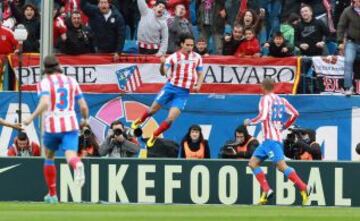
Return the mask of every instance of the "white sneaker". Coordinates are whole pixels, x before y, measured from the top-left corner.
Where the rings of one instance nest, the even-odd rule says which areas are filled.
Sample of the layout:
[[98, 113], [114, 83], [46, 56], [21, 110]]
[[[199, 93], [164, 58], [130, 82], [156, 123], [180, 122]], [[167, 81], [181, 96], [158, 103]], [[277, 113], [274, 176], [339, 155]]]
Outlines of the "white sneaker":
[[81, 187], [84, 185], [85, 181], [85, 175], [84, 166], [82, 162], [78, 162], [76, 165], [76, 169], [74, 171], [74, 180], [76, 184], [77, 185]]
[[349, 96], [353, 95], [353, 87], [351, 87], [349, 88], [344, 90], [344, 94], [345, 96]]

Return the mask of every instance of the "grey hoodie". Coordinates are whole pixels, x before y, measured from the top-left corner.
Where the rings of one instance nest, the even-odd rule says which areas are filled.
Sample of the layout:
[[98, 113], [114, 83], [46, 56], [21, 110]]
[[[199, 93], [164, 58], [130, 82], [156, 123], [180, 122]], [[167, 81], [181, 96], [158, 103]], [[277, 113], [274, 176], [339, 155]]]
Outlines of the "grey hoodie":
[[165, 16], [157, 17], [154, 11], [147, 6], [145, 0], [137, 0], [138, 6], [141, 16], [141, 18], [138, 27], [138, 34], [137, 32], [139, 42], [143, 42], [149, 44], [156, 44], [160, 45], [158, 53], [165, 54], [167, 50], [168, 46], [168, 28], [166, 18]]

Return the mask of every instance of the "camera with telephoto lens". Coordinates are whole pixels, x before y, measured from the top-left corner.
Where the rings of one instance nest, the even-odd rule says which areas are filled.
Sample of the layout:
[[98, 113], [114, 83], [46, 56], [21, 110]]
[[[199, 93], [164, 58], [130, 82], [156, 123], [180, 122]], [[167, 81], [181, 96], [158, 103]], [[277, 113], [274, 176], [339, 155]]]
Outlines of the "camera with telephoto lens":
[[[284, 139], [284, 143], [285, 155], [287, 155], [287, 157], [294, 159], [300, 159], [300, 156], [304, 153], [304, 149], [302, 147], [299, 142], [304, 141], [302, 138], [302, 135], [307, 133], [306, 129], [302, 128], [289, 128], [290, 133], [287, 135], [285, 141]], [[285, 154], [288, 153], [290, 154]]]
[[113, 136], [119, 136], [123, 134], [123, 130], [119, 129], [121, 128], [117, 128], [113, 130]]
[[88, 127], [84, 127], [81, 132], [83, 133], [81, 134], [85, 137], [83, 138], [87, 138], [91, 136], [92, 134], [92, 130]]
[[129, 137], [141, 137], [143, 132], [141, 128], [131, 129], [133, 128], [127, 128], [127, 130], [125, 132], [126, 136]]

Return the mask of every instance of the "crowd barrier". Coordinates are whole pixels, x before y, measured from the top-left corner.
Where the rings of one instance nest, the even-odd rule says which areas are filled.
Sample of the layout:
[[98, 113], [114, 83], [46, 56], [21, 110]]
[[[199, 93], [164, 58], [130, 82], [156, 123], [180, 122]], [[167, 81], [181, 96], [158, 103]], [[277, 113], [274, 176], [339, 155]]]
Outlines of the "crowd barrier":
[[[72, 173], [64, 159], [55, 160], [58, 173], [57, 185], [58, 193], [61, 202], [81, 202], [136, 203], [195, 204], [256, 204], [260, 196], [260, 186], [247, 165], [247, 161], [239, 160], [172, 160], [106, 159], [82, 159], [85, 165], [86, 183], [82, 189], [75, 185]], [[340, 162], [290, 162], [290, 166], [294, 167], [302, 179], [314, 188], [310, 196], [309, 205], [324, 206], [351, 206], [356, 207], [360, 206], [360, 194], [358, 190], [360, 179], [354, 179], [360, 168], [360, 163]], [[43, 169], [43, 160], [39, 158], [0, 158], [0, 167], [4, 172], [0, 173], [0, 201], [42, 201], [47, 192], [42, 173]], [[291, 181], [287, 180], [282, 173], [278, 171], [269, 163], [265, 163], [263, 169], [267, 174], [270, 185], [276, 193], [274, 198], [269, 201], [271, 205], [301, 205], [300, 195]]]

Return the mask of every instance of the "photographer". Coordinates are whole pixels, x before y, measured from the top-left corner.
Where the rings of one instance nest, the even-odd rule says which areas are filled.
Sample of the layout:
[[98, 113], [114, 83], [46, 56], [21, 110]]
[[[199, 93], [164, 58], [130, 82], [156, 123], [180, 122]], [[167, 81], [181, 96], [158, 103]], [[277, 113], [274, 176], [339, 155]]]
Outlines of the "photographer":
[[80, 127], [80, 131], [81, 133], [79, 137], [79, 141], [78, 156], [81, 157], [95, 157], [100, 156], [99, 153], [99, 145], [96, 138], [95, 134], [92, 131], [90, 126], [89, 125], [81, 124]]
[[250, 135], [249, 134], [247, 129], [244, 125], [240, 125], [235, 131], [235, 140], [228, 141], [221, 149], [220, 152], [220, 157], [223, 158], [230, 158], [249, 159], [252, 155], [252, 154], [259, 144], [258, 140]]
[[299, 128], [289, 128], [290, 133], [289, 133], [284, 141], [284, 152], [287, 157], [292, 159], [301, 160], [321, 160], [322, 158], [321, 150], [320, 146], [316, 141], [316, 135], [315, 131], [311, 129]]
[[132, 157], [139, 151], [140, 147], [135, 141], [133, 137], [127, 136], [130, 135], [129, 130], [125, 130], [123, 123], [119, 121], [115, 121], [111, 124], [110, 128], [112, 132], [104, 141], [100, 146], [99, 152], [100, 156], [104, 156], [107, 155], [110, 157]]

